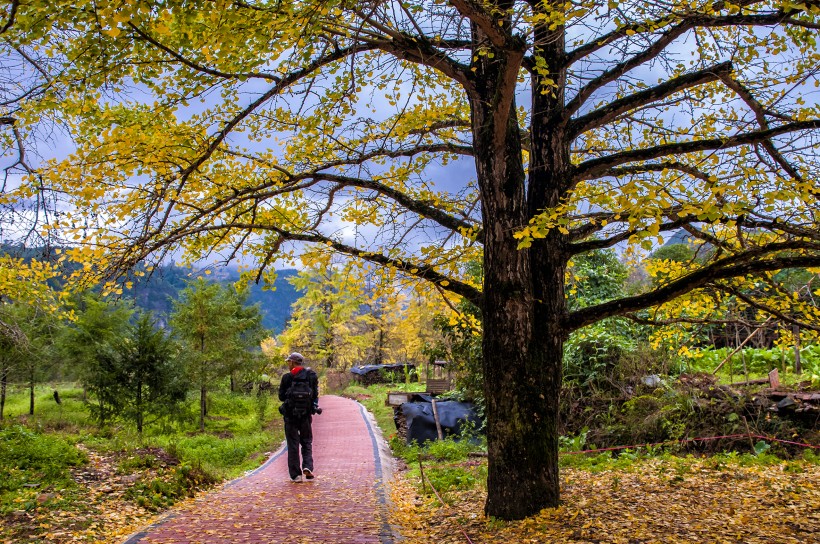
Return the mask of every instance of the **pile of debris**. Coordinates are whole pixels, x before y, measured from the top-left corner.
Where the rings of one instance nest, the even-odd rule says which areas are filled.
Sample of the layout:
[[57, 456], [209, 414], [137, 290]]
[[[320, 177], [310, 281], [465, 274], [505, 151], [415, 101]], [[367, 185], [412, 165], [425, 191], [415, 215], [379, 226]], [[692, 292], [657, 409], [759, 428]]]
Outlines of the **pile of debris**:
[[412, 382], [418, 381], [418, 375], [415, 364], [405, 363], [398, 363], [396, 364], [366, 365], [352, 367], [350, 371], [353, 375], [355, 381], [363, 385], [368, 385], [380, 383], [389, 383], [404, 382], [409, 379]]

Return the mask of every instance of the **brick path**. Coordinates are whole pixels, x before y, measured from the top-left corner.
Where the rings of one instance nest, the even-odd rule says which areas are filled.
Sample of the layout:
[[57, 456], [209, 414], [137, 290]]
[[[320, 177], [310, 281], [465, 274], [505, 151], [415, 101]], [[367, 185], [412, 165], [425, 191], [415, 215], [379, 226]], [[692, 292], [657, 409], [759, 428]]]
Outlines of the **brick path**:
[[313, 417], [315, 478], [314, 482], [294, 483], [288, 479], [286, 452], [284, 448], [256, 471], [196, 500], [192, 506], [129, 538], [126, 544], [183, 543], [335, 543], [343, 544], [392, 543], [393, 539], [388, 525], [385, 498], [387, 494], [382, 484], [383, 468], [379, 452], [379, 439], [363, 408], [352, 400], [334, 396], [324, 396], [319, 400], [324, 413]]

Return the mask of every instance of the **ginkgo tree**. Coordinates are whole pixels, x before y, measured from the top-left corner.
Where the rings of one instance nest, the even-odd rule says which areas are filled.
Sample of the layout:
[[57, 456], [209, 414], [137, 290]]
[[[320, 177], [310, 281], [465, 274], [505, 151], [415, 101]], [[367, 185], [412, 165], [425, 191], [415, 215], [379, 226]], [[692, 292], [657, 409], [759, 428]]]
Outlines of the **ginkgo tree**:
[[[522, 0], [110, 0], [4, 0], [4, 38], [13, 47], [48, 57], [48, 86], [37, 99], [23, 104], [18, 131], [34, 130], [38, 116], [59, 111], [76, 144], [70, 156], [45, 163], [16, 196], [27, 200], [45, 185], [66, 201], [46, 228], [78, 242], [69, 255], [105, 270], [124, 270], [143, 260], [184, 252], [192, 259], [215, 255], [252, 261], [261, 278], [276, 259], [307, 251], [309, 264], [320, 265], [330, 252], [385, 267], [385, 273], [426, 282], [456, 306], [458, 296], [481, 307], [489, 466], [486, 514], [505, 519], [521, 518], [559, 503], [557, 418], [563, 344], [570, 333], [605, 318], [658, 306], [699, 288], [718, 288], [735, 278], [786, 268], [820, 266], [817, 217], [819, 16], [818, 0], [672, 0], [665, 2]], [[563, 285], [572, 256], [618, 246], [650, 249], [679, 228], [714, 249], [705, 260], [641, 292], [570, 310]], [[483, 261], [482, 285], [471, 280], [462, 263]]]
[[330, 266], [322, 269], [311, 268], [304, 270], [288, 280], [303, 295], [291, 305], [291, 315], [288, 325], [278, 339], [284, 354], [296, 351], [303, 353], [312, 364], [320, 368], [333, 368], [345, 370], [361, 362], [363, 353], [372, 339], [368, 325], [369, 317], [358, 311], [363, 301], [360, 284], [351, 280], [348, 276]]

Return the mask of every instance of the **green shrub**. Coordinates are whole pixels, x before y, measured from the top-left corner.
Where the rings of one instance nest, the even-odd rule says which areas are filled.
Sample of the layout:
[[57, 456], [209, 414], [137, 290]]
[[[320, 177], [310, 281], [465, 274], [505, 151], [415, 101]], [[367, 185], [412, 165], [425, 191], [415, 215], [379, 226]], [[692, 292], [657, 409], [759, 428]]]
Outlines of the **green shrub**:
[[161, 470], [157, 477], [147, 482], [137, 482], [126, 492], [126, 496], [144, 508], [155, 511], [170, 507], [179, 499], [193, 496], [198, 489], [212, 485], [217, 482], [218, 478], [205, 471], [200, 466], [183, 464], [168, 470]]
[[427, 448], [427, 454], [435, 460], [444, 462], [445, 461], [454, 462], [461, 461], [467, 458], [469, 453], [475, 449], [468, 441], [455, 441], [450, 439], [430, 442]]
[[425, 473], [431, 485], [440, 493], [455, 489], [459, 490], [470, 489], [474, 487], [478, 482], [486, 479], [486, 470], [477, 472], [484, 472], [484, 474], [477, 474], [470, 470], [460, 467], [430, 467], [429, 469], [425, 469]]
[[208, 472], [223, 477], [230, 477], [258, 466], [258, 452], [275, 447], [273, 435], [269, 433], [258, 432], [250, 435], [242, 435], [227, 439], [208, 434], [181, 437], [177, 436], [167, 437], [157, 437], [153, 442], [160, 446], [186, 463], [201, 467]]
[[[80, 465], [87, 461], [85, 455], [74, 446], [57, 437], [41, 434], [19, 425], [15, 425], [4, 429], [0, 429], [0, 467], [10, 470], [19, 470], [35, 476], [40, 480], [46, 482], [67, 477], [67, 467]], [[8, 488], [8, 479], [0, 478], [0, 488]]]
[[33, 499], [37, 493], [50, 487], [65, 489], [77, 487], [68, 469], [87, 462], [86, 456], [74, 446], [56, 437], [41, 434], [21, 426], [16, 425], [0, 429], [0, 478], [0, 514], [6, 514], [14, 510], [34, 508], [38, 503]]

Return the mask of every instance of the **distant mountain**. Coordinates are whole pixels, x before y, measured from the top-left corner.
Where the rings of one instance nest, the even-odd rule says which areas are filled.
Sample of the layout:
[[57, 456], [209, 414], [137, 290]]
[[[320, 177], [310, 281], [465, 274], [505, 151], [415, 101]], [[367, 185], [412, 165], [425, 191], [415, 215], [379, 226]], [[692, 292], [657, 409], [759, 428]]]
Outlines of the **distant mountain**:
[[[127, 278], [134, 284], [128, 289], [124, 288], [122, 298], [133, 299], [135, 304], [139, 308], [152, 311], [161, 325], [167, 324], [167, 318], [172, 310], [172, 302], [177, 299], [180, 291], [184, 289], [189, 281], [198, 277], [224, 284], [234, 283], [240, 279], [240, 273], [236, 267], [209, 268], [211, 274], [206, 274], [205, 269], [195, 269], [171, 264], [158, 267], [149, 275]], [[277, 270], [277, 276], [272, 289], [263, 290], [262, 285], [250, 284], [249, 304], [259, 304], [263, 318], [262, 325], [277, 335], [284, 329], [291, 314], [291, 305], [302, 295], [287, 280], [299, 273], [296, 269]], [[28, 248], [0, 243], [0, 254], [4, 253], [27, 260], [34, 259], [55, 261], [58, 255], [54, 248]]]
[[[239, 273], [236, 269], [222, 268], [206, 275], [204, 271], [173, 265], [169, 265], [156, 268], [151, 275], [133, 280], [133, 288], [123, 290], [123, 298], [133, 298], [137, 307], [151, 311], [163, 322], [172, 310], [172, 302], [178, 298], [179, 292], [184, 289], [189, 281], [198, 277], [224, 284], [234, 283], [240, 279]], [[283, 331], [291, 314], [291, 305], [302, 295], [287, 280], [299, 273], [296, 269], [277, 270], [277, 276], [272, 289], [264, 290], [262, 285], [250, 284], [249, 304], [258, 304], [263, 317], [262, 323], [265, 328], [272, 330], [275, 335]]]

